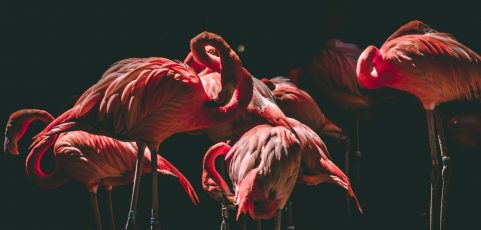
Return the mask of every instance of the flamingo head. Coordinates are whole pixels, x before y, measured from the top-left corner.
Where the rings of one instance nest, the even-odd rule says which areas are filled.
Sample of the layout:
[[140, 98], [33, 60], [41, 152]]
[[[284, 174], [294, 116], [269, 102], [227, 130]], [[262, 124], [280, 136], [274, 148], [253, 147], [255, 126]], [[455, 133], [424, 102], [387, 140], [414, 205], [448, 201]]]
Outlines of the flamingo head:
[[7, 153], [14, 155], [19, 155], [19, 152], [17, 142], [18, 141], [12, 140], [13, 138], [6, 135], [4, 141], [4, 152]]
[[243, 200], [241, 204], [239, 206], [238, 214], [243, 213], [249, 213], [250, 217], [254, 219], [270, 219], [274, 217], [277, 213], [278, 208], [279, 204], [278, 200], [264, 199], [257, 200], [251, 201], [252, 197], [251, 195], [250, 199]]
[[381, 67], [383, 63], [381, 54], [379, 50], [374, 46], [369, 46], [362, 52], [358, 60], [356, 71], [358, 82], [364, 87], [368, 89], [373, 89], [377, 88], [382, 87], [388, 84], [392, 81], [392, 75], [387, 72], [381, 71]]

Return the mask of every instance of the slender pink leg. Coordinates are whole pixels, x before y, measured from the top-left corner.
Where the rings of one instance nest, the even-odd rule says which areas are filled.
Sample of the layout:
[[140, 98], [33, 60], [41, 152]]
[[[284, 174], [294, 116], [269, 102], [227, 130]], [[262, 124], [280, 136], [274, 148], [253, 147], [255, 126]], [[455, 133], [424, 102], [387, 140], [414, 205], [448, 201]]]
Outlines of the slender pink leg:
[[[345, 154], [345, 171], [346, 175], [351, 178], [350, 169], [350, 152], [351, 144], [350, 139], [348, 136], [345, 140], [345, 149], [346, 147]], [[352, 214], [351, 211], [351, 198], [349, 194], [346, 194], [346, 212], [347, 218], [350, 218]]]
[[130, 209], [127, 222], [125, 226], [125, 230], [135, 230], [137, 229], [136, 224], [136, 212], [138, 200], [138, 196], [140, 185], [141, 172], [143, 164], [144, 155], [145, 147], [146, 147], [145, 143], [141, 142], [142, 141], [137, 141], [137, 145], [138, 151], [137, 160], [134, 177], [134, 181], [132, 195], [131, 200]]
[[262, 222], [259, 218], [257, 221], [256, 219], [257, 229], [258, 230], [262, 230]]
[[96, 227], [97, 230], [102, 230], [102, 226], [101, 222], [100, 213], [98, 205], [98, 201], [97, 196], [98, 186], [94, 186], [96, 187], [90, 189], [91, 204], [92, 204], [93, 211]]
[[244, 215], [243, 220], [242, 230], [247, 230], [247, 223], [248, 219], [247, 221], [247, 216], [245, 216]]
[[275, 230], [281, 230], [282, 220], [282, 209], [280, 209], [277, 211], [277, 215], [275, 219]]
[[108, 211], [109, 219], [111, 227], [112, 230], [114, 230], [116, 229], [115, 224], [114, 214], [113, 210], [112, 197], [112, 186], [105, 186], [105, 190], [107, 195], [107, 199]]

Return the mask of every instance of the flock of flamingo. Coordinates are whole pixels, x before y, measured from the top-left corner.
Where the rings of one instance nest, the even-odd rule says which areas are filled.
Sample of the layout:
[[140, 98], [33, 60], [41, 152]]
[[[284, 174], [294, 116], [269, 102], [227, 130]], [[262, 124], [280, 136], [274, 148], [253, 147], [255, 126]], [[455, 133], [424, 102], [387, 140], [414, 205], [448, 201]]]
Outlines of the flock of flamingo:
[[[260, 220], [276, 218], [275, 230], [281, 230], [282, 210], [288, 205], [291, 193], [297, 184], [316, 185], [327, 182], [333, 183], [343, 188], [362, 214], [362, 196], [358, 199], [348, 177], [349, 173], [347, 152], [344, 172], [334, 163], [323, 138], [332, 138], [340, 142], [350, 140], [343, 131], [325, 116], [312, 97], [295, 84], [309, 77], [317, 89], [316, 93], [338, 105], [347, 113], [356, 113], [376, 102], [365, 93], [367, 89], [388, 87], [410, 93], [418, 98], [426, 111], [432, 164], [430, 229], [445, 229], [447, 196], [449, 183], [450, 156], [446, 150], [442, 123], [436, 105], [455, 100], [479, 100], [481, 90], [481, 56], [459, 42], [450, 34], [438, 32], [420, 21], [411, 21], [394, 32], [379, 49], [371, 45], [362, 52], [354, 45], [335, 40], [329, 41], [325, 49], [308, 67], [294, 70], [286, 77], [257, 79], [244, 67], [238, 55], [223, 38], [213, 33], [203, 32], [190, 41], [190, 52], [183, 62], [160, 57], [124, 59], [114, 64], [101, 76], [100, 80], [86, 91], [71, 108], [56, 118], [44, 110], [24, 109], [11, 114], [5, 130], [4, 151], [14, 155], [20, 154], [17, 144], [33, 121], [41, 120], [47, 127], [35, 136], [26, 161], [26, 172], [36, 185], [46, 189], [59, 187], [72, 178], [84, 183], [91, 195], [93, 212], [97, 229], [103, 229], [96, 194], [101, 185], [107, 190], [109, 221], [115, 230], [111, 194], [112, 187], [133, 183], [131, 202], [125, 229], [136, 229], [136, 215], [141, 175], [152, 172], [152, 204], [150, 228], [159, 230], [157, 174], [164, 174], [176, 177], [194, 204], [198, 202], [197, 194], [187, 178], [158, 152], [160, 144], [175, 133], [206, 134], [215, 144], [206, 151], [203, 162], [202, 187], [208, 195], [222, 204], [223, 214], [221, 230], [230, 229], [226, 212], [234, 209], [237, 218], [246, 214], [258, 221], [257, 228], [261, 228]], [[40, 162], [47, 150], [53, 146], [56, 165], [52, 172], [42, 171]], [[291, 213], [286, 229], [296, 229]], [[440, 211], [434, 205], [441, 192]], [[215, 161], [218, 157], [225, 159], [225, 166]], [[467, 122], [480, 121], [476, 116]]]

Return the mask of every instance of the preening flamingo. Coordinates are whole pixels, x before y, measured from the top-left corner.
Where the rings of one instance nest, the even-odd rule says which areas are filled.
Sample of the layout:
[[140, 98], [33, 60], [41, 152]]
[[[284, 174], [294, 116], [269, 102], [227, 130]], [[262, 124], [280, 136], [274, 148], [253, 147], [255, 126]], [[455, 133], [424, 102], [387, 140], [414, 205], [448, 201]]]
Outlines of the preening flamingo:
[[[317, 134], [308, 127], [294, 119], [286, 118], [291, 128], [280, 125], [272, 125], [264, 124], [256, 126], [248, 131], [231, 147], [224, 143], [219, 143], [210, 148], [206, 154], [204, 160], [203, 185], [205, 190], [213, 192], [216, 199], [228, 200], [229, 204], [238, 206], [237, 216], [247, 212], [254, 219], [268, 219], [274, 217], [277, 209], [283, 209], [296, 182], [312, 185], [327, 182], [332, 182], [344, 188], [356, 201], [360, 210], [361, 208], [353, 191], [348, 178], [331, 160], [326, 147]], [[215, 168], [215, 158], [222, 155], [225, 157], [229, 176], [232, 182], [234, 194]], [[276, 229], [280, 229], [280, 218], [277, 219]]]
[[[253, 77], [254, 86], [252, 99], [248, 106], [246, 111], [238, 118], [233, 121], [214, 126], [204, 130], [214, 143], [225, 141], [235, 143], [245, 132], [259, 124], [265, 124], [267, 119], [273, 122], [279, 118], [279, 116], [284, 116], [277, 106], [268, 106], [275, 103], [274, 98], [270, 90], [264, 83]], [[228, 78], [223, 78], [222, 81], [219, 73], [214, 70], [221, 65], [218, 60], [212, 47], [206, 47], [207, 51], [213, 60], [217, 61], [214, 66], [210, 68], [203, 63], [202, 59], [196, 58], [198, 50], [193, 49], [189, 54], [184, 61], [187, 64], [198, 71], [201, 78], [204, 89], [213, 98], [217, 95], [224, 95], [225, 98], [230, 94], [229, 89], [232, 90], [226, 82], [230, 82]], [[221, 229], [229, 229], [227, 205], [231, 208], [235, 206], [225, 197], [229, 195], [220, 192], [215, 186], [211, 188], [212, 184], [208, 182], [209, 177], [205, 177], [207, 173], [203, 172], [203, 186], [205, 191], [212, 197], [222, 203], [222, 220]], [[221, 103], [223, 102], [216, 96], [218, 102]], [[260, 222], [258, 219], [258, 228], [260, 228]], [[223, 87], [226, 91], [220, 92]], [[263, 116], [266, 114], [270, 114], [270, 116]], [[223, 84], [227, 86], [222, 87]], [[270, 111], [263, 111], [266, 109]]]
[[[216, 141], [232, 141], [237, 145], [242, 139], [245, 143], [247, 138], [252, 138], [256, 140], [256, 136], [247, 135], [252, 129], [256, 129], [261, 124], [277, 128], [282, 127], [292, 133], [296, 134], [290, 125], [295, 124], [301, 128], [301, 124], [295, 120], [287, 118], [275, 102], [275, 97], [267, 86], [261, 81], [254, 78], [254, 90], [252, 100], [245, 113], [232, 122], [218, 126], [214, 126], [208, 129], [209, 136]], [[324, 158], [329, 155], [324, 144], [316, 134], [306, 126], [302, 125], [303, 129], [298, 132], [303, 132], [304, 137], [313, 135], [319, 139], [319, 144], [318, 152], [308, 151], [302, 151], [304, 168], [308, 170], [307, 175], [320, 175], [320, 169], [328, 166], [320, 162], [320, 158]], [[214, 198], [221, 202], [227, 203], [232, 207], [232, 195], [226, 190], [219, 192], [226, 183], [220, 184], [220, 182], [215, 183], [208, 172], [204, 169], [203, 178], [203, 188]], [[205, 89], [219, 89], [219, 81], [214, 72], [201, 76]], [[326, 169], [322, 172], [331, 172], [335, 175], [342, 175], [345, 180], [349, 181], [345, 175], [340, 171], [333, 172], [334, 168], [333, 167]], [[304, 180], [307, 184], [312, 185], [327, 181], [319, 178], [315, 179], [311, 178], [312, 181]], [[280, 229], [280, 218], [277, 219], [276, 227]], [[229, 169], [229, 177], [233, 173], [238, 173]], [[261, 158], [265, 154], [269, 155], [269, 153], [264, 153], [257, 156]], [[256, 219], [252, 212], [250, 212], [252, 218]], [[272, 206], [270, 213], [275, 213]], [[259, 142], [268, 140], [260, 139]], [[243, 164], [240, 160], [237, 164]], [[309, 177], [301, 176], [304, 179]], [[204, 167], [207, 164], [205, 160]], [[216, 94], [215, 91], [210, 93]], [[330, 160], [329, 162], [335, 166]], [[308, 99], [310, 97], [306, 94]]]
[[[135, 142], [124, 142], [105, 136], [94, 135], [81, 131], [73, 131], [60, 134], [54, 146], [54, 151], [56, 163], [54, 170], [48, 174], [41, 169], [41, 161], [47, 149], [43, 149], [31, 151], [26, 160], [26, 172], [35, 184], [46, 189], [57, 188], [73, 178], [84, 184], [90, 192], [94, 217], [97, 229], [102, 229], [100, 214], [97, 199], [97, 191], [100, 186], [106, 187], [111, 228], [115, 229], [111, 199], [111, 191], [113, 186], [129, 184], [133, 181], [137, 149]], [[14, 112], [10, 115], [5, 132], [4, 151], [17, 156], [19, 153], [17, 144], [33, 121], [39, 120], [48, 124], [55, 119], [46, 110], [25, 109]], [[198, 198], [190, 183], [181, 172], [163, 157], [158, 156], [157, 169], [159, 173], [177, 177], [180, 183], [195, 205], [198, 201]], [[145, 163], [142, 167], [141, 174], [150, 173], [152, 168]], [[143, 156], [147, 162], [151, 161], [149, 153]]]
[[[136, 58], [126, 59], [116, 63], [104, 73], [101, 79], [81, 96], [73, 107], [57, 118], [36, 136], [35, 141], [32, 145], [34, 149], [42, 149], [47, 148], [53, 144], [59, 133], [74, 130], [84, 130], [89, 132], [103, 134], [123, 140], [136, 141], [139, 146], [138, 156], [130, 210], [126, 228], [135, 224], [135, 215], [137, 204], [138, 192], [143, 152], [146, 144], [152, 155], [152, 207], [151, 228], [159, 229], [156, 158], [159, 146], [165, 139], [175, 133], [204, 128], [234, 119], [245, 109], [252, 97], [252, 83], [251, 76], [242, 70], [242, 65], [238, 56], [220, 36], [205, 31], [191, 40], [191, 47], [196, 47], [200, 50], [209, 44], [219, 52], [222, 68], [215, 69], [223, 76], [229, 76], [236, 88], [230, 101], [222, 106], [217, 106], [205, 92], [196, 72], [184, 64], [175, 62], [165, 58]], [[202, 56], [205, 50], [201, 50], [200, 55], [205, 63], [213, 63], [207, 55]]]
[[[344, 135], [343, 131], [336, 125], [326, 117], [312, 97], [306, 92], [295, 85], [289, 78], [281, 77], [275, 77], [270, 79], [265, 78], [261, 79], [271, 90], [275, 98], [276, 103], [287, 116], [296, 119], [318, 133], [321, 136], [331, 138], [339, 142], [345, 142], [346, 146], [345, 158], [346, 165], [346, 169], [348, 169], [348, 159], [350, 155], [350, 141], [348, 137]], [[294, 226], [294, 222], [292, 206], [292, 202], [290, 201], [287, 209], [288, 213], [288, 226]], [[347, 194], [347, 206], [350, 207], [350, 196]]]
[[[472, 100], [478, 99], [481, 91], [481, 56], [456, 40], [452, 35], [438, 32], [420, 21], [410, 21], [391, 35], [379, 49], [374, 46], [367, 47], [360, 56], [357, 65], [357, 76], [360, 83], [368, 89], [383, 87], [389, 87], [407, 92], [417, 97], [422, 104], [426, 112], [432, 163], [430, 221], [430, 228], [434, 228], [433, 200], [437, 195], [437, 186], [440, 174], [442, 178], [442, 187], [440, 215], [440, 228], [445, 230], [446, 210], [446, 203], [449, 179], [449, 156], [446, 150], [442, 122], [436, 107], [439, 103], [462, 99]], [[436, 132], [438, 136], [442, 167], [441, 171], [440, 167], [436, 144]]]
[[324, 47], [311, 59], [304, 65], [291, 71], [288, 76], [294, 83], [307, 91], [317, 100], [324, 99], [329, 102], [334, 104], [338, 108], [344, 112], [352, 112], [356, 113], [369, 108], [371, 103], [369, 98], [363, 91], [356, 79], [356, 64], [361, 51], [355, 44], [346, 43], [336, 39], [331, 39], [326, 42]]

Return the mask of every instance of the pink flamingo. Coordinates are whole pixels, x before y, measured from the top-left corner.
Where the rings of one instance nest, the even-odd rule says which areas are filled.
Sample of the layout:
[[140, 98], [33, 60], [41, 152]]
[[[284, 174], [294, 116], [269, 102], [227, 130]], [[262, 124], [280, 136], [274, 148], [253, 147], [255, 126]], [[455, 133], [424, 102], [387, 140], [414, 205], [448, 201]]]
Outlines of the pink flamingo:
[[[323, 48], [303, 66], [292, 69], [288, 76], [292, 81], [303, 89], [309, 92], [315, 98], [317, 103], [334, 118], [340, 118], [348, 116], [351, 120], [344, 122], [337, 120], [343, 129], [348, 131], [352, 138], [346, 139], [346, 147], [344, 169], [351, 179], [355, 188], [359, 188], [360, 174], [361, 167], [360, 162], [362, 156], [361, 152], [360, 137], [360, 122], [365, 113], [377, 104], [395, 95], [392, 95], [380, 97], [365, 91], [357, 80], [356, 69], [357, 60], [362, 51], [354, 44], [346, 43], [337, 39], [330, 39], [325, 44]], [[351, 217], [351, 206], [347, 198], [347, 216]], [[353, 144], [353, 156], [351, 156], [351, 140]]]
[[[204, 128], [234, 119], [245, 109], [252, 96], [252, 83], [251, 76], [242, 70], [242, 65], [238, 56], [220, 36], [205, 31], [192, 39], [190, 44], [193, 49], [201, 50], [198, 55], [208, 66], [235, 81], [236, 88], [230, 101], [222, 106], [217, 106], [206, 94], [202, 86], [199, 76], [190, 68], [183, 64], [163, 58], [135, 58], [123, 60], [115, 64], [103, 74], [102, 78], [82, 95], [73, 107], [57, 118], [38, 134], [33, 145], [33, 151], [50, 147], [54, 142], [58, 133], [75, 130], [83, 130], [94, 133], [103, 134], [123, 140], [135, 140], [139, 148], [129, 216], [126, 227], [135, 226], [135, 216], [140, 178], [139, 174], [146, 144], [152, 154], [152, 206], [151, 229], [159, 229], [158, 209], [157, 174], [157, 162], [156, 157], [160, 143], [168, 137], [175, 133]], [[203, 49], [207, 44], [216, 48], [220, 56], [222, 67], [212, 65], [212, 61]]]
[[[270, 79], [265, 78], [261, 79], [271, 90], [275, 98], [276, 103], [287, 116], [296, 119], [318, 133], [321, 137], [328, 137], [340, 142], [345, 142], [346, 146], [345, 159], [345, 164], [346, 172], [349, 171], [350, 141], [348, 137], [344, 135], [343, 130], [326, 117], [312, 97], [306, 92], [295, 85], [289, 78], [281, 77], [275, 77]], [[291, 200], [289, 200], [287, 209], [288, 213], [288, 226], [292, 226], [294, 229], [294, 222], [292, 204]], [[350, 212], [350, 197], [348, 193], [346, 201], [347, 211]]]
[[[296, 182], [311, 185], [327, 182], [332, 182], [344, 188], [356, 201], [360, 211], [362, 211], [348, 179], [340, 169], [332, 162], [324, 144], [317, 134], [308, 127], [294, 119], [286, 118], [290, 128], [280, 125], [273, 125], [263, 124], [256, 126], [248, 131], [231, 147], [224, 143], [219, 143], [210, 148], [207, 152], [204, 159], [203, 185], [205, 190], [210, 192], [214, 198], [223, 201], [227, 200], [229, 205], [238, 206], [237, 217], [242, 213], [249, 213], [253, 219], [269, 219], [275, 216], [276, 212], [284, 207]], [[234, 195], [215, 167], [215, 159], [219, 156], [225, 156], [229, 176], [233, 186]], [[280, 229], [280, 212], [276, 222], [276, 229]]]
[[[46, 189], [57, 188], [73, 178], [83, 183], [91, 194], [93, 212], [97, 229], [102, 229], [97, 197], [97, 191], [100, 186], [106, 187], [109, 216], [112, 229], [115, 229], [111, 193], [112, 187], [132, 183], [137, 152], [137, 145], [133, 142], [124, 142], [105, 136], [94, 135], [81, 131], [61, 133], [54, 146], [55, 159], [57, 164], [53, 172], [47, 173], [41, 169], [41, 161], [47, 149], [31, 152], [28, 156], [26, 162], [26, 172], [35, 184]], [[45, 110], [25, 109], [14, 112], [10, 115], [5, 132], [4, 151], [14, 155], [19, 155], [17, 143], [23, 136], [31, 123], [37, 119], [48, 124], [55, 119]], [[181, 172], [163, 157], [158, 156], [157, 170], [159, 173], [177, 177], [180, 183], [191, 199], [194, 204], [198, 203], [198, 198], [190, 183]], [[140, 174], [150, 173], [152, 169], [145, 163]], [[150, 163], [150, 153], [143, 156]]]
[[[258, 115], [269, 113], [263, 110], [273, 104], [275, 99], [270, 90], [265, 84], [256, 78], [252, 78], [254, 84], [253, 95], [252, 99], [247, 108], [247, 111], [243, 112], [241, 116], [233, 121], [210, 127], [208, 129], [195, 131], [189, 133], [194, 134], [205, 132], [214, 143], [221, 142], [235, 142], [246, 132], [257, 125], [266, 123], [267, 116]], [[232, 90], [232, 87], [229, 87], [229, 78], [221, 78], [220, 74], [207, 66], [201, 60], [197, 60], [196, 55], [197, 51], [193, 49], [183, 61], [196, 70], [201, 78], [204, 89], [211, 98], [215, 98], [218, 103], [222, 103], [222, 97], [226, 98], [230, 94], [229, 89]], [[209, 182], [209, 177], [206, 177], [206, 172], [203, 172], [203, 184], [204, 188], [207, 193], [222, 204], [222, 220], [221, 229], [229, 229], [228, 214], [227, 207], [233, 208], [236, 207], [225, 198], [226, 194], [222, 193]], [[212, 47], [205, 47], [206, 51], [212, 60], [216, 61], [215, 65], [222, 65], [218, 62], [217, 51]], [[273, 121], [277, 118], [273, 116], [269, 118]], [[262, 225], [258, 219], [258, 229]], [[277, 106], [273, 107], [269, 108], [274, 108], [274, 111], [278, 110]], [[279, 109], [278, 114], [284, 116]], [[243, 223], [245, 228], [246, 222]], [[221, 89], [227, 89], [224, 91]]]
[[[267, 86], [261, 81], [254, 78], [254, 90], [252, 100], [243, 115], [232, 122], [218, 126], [209, 127], [207, 132], [214, 141], [231, 141], [236, 143], [254, 141], [271, 145], [275, 144], [282, 145], [268, 139], [256, 138], [256, 136], [246, 134], [262, 125], [268, 126], [272, 129], [282, 127], [293, 133], [292, 124], [300, 124], [297, 126], [301, 128], [301, 124], [297, 121], [287, 118], [275, 102], [276, 98]], [[319, 166], [319, 159], [329, 155], [324, 144], [316, 134], [306, 126], [302, 125], [304, 129], [297, 132], [302, 132], [309, 137], [314, 134], [319, 140], [319, 152], [314, 152], [304, 151], [305, 156], [302, 158], [303, 164], [313, 171], [306, 174], [311, 175], [319, 175], [327, 171], [337, 175], [343, 171], [332, 172], [333, 168], [322, 170], [318, 168], [328, 167], [325, 165]], [[225, 190], [225, 183], [216, 181], [209, 175], [213, 174], [207, 170], [204, 170], [203, 177], [203, 188], [211, 196], [215, 199], [230, 206], [234, 206], [232, 195], [229, 190]], [[199, 68], [200, 73], [206, 92], [210, 91], [207, 89], [220, 90], [219, 76], [214, 72], [205, 69]], [[328, 181], [320, 181], [321, 176], [315, 179], [311, 178], [311, 181], [304, 181], [310, 185]], [[272, 155], [271, 153], [261, 151], [257, 157], [261, 158]], [[252, 219], [266, 219], [263, 215], [258, 216], [250, 212]], [[270, 214], [276, 213], [276, 209], [272, 206], [269, 210]], [[276, 223], [276, 228], [280, 228], [280, 215]], [[232, 178], [232, 173], [238, 173], [229, 169], [228, 175]], [[204, 161], [204, 168], [208, 164], [207, 155]], [[186, 59], [187, 64], [191, 62], [190, 55]], [[267, 128], [258, 128], [268, 133]], [[308, 94], [302, 94], [303, 97], [310, 98]], [[280, 208], [284, 207], [285, 202], [281, 202]], [[217, 146], [210, 151], [217, 151]], [[243, 164], [240, 160], [236, 165]], [[214, 95], [219, 92], [209, 92]], [[305, 175], [300, 178], [308, 178]], [[281, 181], [286, 178], [278, 178]], [[286, 186], [286, 190], [292, 191]], [[238, 146], [245, 146], [243, 143]], [[341, 175], [347, 179], [344, 174]], [[274, 216], [269, 216], [268, 219]]]
[[370, 108], [371, 104], [370, 98], [365, 94], [356, 79], [356, 64], [361, 51], [355, 44], [346, 43], [336, 39], [332, 39], [327, 41], [323, 49], [310, 60], [305, 66], [292, 69], [288, 76], [296, 85], [307, 86], [303, 83], [310, 83], [315, 91], [310, 92], [315, 96], [320, 95], [336, 105], [341, 111], [358, 113], [360, 111]]
[[[389, 87], [407, 92], [417, 97], [422, 104], [426, 112], [432, 163], [431, 190], [430, 226], [433, 230], [433, 201], [437, 192], [438, 177], [442, 176], [442, 187], [440, 217], [440, 228], [445, 230], [445, 209], [449, 178], [449, 157], [445, 146], [443, 129], [440, 116], [435, 107], [440, 103], [461, 99], [471, 100], [479, 97], [481, 89], [481, 56], [456, 40], [452, 35], [438, 32], [422, 22], [418, 21], [411, 21], [399, 29], [385, 41], [380, 50], [373, 46], [367, 47], [360, 56], [357, 66], [357, 74], [359, 82], [368, 89], [383, 87]], [[442, 170], [440, 170], [439, 160], [436, 145], [436, 129], [439, 141], [442, 165]]]

